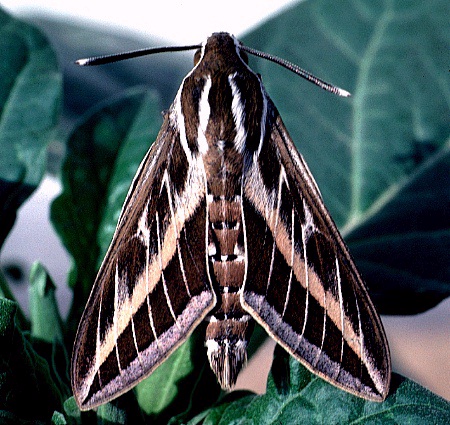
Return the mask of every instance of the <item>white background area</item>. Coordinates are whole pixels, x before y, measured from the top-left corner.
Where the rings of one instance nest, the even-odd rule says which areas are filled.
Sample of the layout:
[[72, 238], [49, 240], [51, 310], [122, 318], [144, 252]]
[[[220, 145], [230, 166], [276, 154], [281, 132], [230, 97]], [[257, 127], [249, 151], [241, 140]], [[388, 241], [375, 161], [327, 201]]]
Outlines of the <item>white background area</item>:
[[140, 0], [112, 1], [98, 0], [79, 0], [75, 1], [53, 0], [2, 0], [0, 4], [15, 13], [48, 13], [61, 15], [71, 19], [81, 20], [104, 25], [112, 26], [144, 35], [160, 37], [178, 44], [200, 43], [210, 33], [220, 31], [227, 31], [238, 36], [287, 6], [299, 3], [291, 0], [229, 0], [225, 1], [203, 0], [180, 1], [170, 0], [144, 2]]
[[[216, 31], [228, 31], [238, 36], [295, 2], [266, 0], [252, 1], [239, 0], [215, 1], [183, 1], [167, 0], [160, 2], [145, 2], [141, 0], [113, 1], [80, 0], [74, 1], [48, 0], [0, 0], [0, 5], [19, 18], [23, 14], [43, 14], [60, 15], [69, 22], [74, 20], [114, 27], [122, 31], [143, 36], [159, 37], [175, 44], [199, 43], [209, 34]], [[446, 300], [437, 307], [421, 315], [406, 317], [383, 317], [394, 361], [395, 370], [417, 381], [450, 400], [450, 301]], [[3, 249], [2, 261], [13, 260], [23, 264], [27, 272], [33, 261], [40, 260], [48, 269], [59, 287], [57, 293], [63, 315], [67, 313], [68, 301], [71, 295], [65, 284], [66, 275], [71, 261], [49, 223], [49, 204], [60, 190], [59, 181], [53, 177], [47, 177], [39, 189], [20, 210], [16, 224]], [[263, 392], [270, 362], [269, 348], [262, 355], [261, 361], [268, 365], [264, 368], [250, 365], [239, 379], [240, 386]], [[27, 304], [27, 288], [23, 287], [18, 297], [23, 306]], [[268, 347], [273, 347], [273, 343], [268, 343]]]

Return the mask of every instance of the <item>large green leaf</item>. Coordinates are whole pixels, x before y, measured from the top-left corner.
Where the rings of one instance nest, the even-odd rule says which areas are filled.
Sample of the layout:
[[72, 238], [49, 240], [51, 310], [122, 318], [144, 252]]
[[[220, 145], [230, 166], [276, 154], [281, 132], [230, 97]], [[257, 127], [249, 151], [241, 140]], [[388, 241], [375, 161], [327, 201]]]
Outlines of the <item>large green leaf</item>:
[[59, 115], [62, 84], [62, 78], [58, 70], [54, 53], [43, 35], [31, 26], [13, 18], [0, 9], [0, 177], [0, 247], [14, 223], [17, 209], [39, 184], [45, 169], [46, 161], [46, 148], [54, 133], [56, 123]]
[[354, 424], [419, 424], [440, 425], [448, 424], [450, 420], [450, 403], [444, 400], [417, 384], [394, 373], [391, 393], [383, 403], [367, 401], [337, 389], [308, 371], [278, 346], [276, 351], [271, 373], [268, 380], [267, 391], [265, 395], [246, 395], [234, 401], [225, 400], [207, 412], [202, 413], [188, 423], [192, 425], [201, 423], [206, 425], [235, 423], [243, 424], [293, 424], [319, 424], [323, 425]]
[[243, 39], [245, 44], [289, 59], [319, 76], [352, 92], [352, 98], [342, 99], [321, 91], [281, 68], [265, 61], [258, 60], [255, 64], [293, 139], [308, 163], [321, 189], [325, 202], [348, 241], [356, 261], [367, 281], [381, 313], [417, 313], [437, 303], [450, 294], [450, 181], [448, 171], [450, 143], [450, 82], [448, 75], [449, 32], [443, 29], [449, 27], [450, 5], [446, 0], [391, 0], [380, 2], [365, 0], [332, 2], [325, 0], [317, 0], [301, 3], [259, 27]]
[[438, 153], [428, 160], [396, 188], [392, 188], [392, 192], [381, 208], [374, 214], [370, 214], [348, 237], [351, 250], [368, 280], [372, 291], [380, 302], [385, 314], [409, 314], [427, 310], [450, 293], [450, 278], [449, 274], [450, 254], [450, 143]]

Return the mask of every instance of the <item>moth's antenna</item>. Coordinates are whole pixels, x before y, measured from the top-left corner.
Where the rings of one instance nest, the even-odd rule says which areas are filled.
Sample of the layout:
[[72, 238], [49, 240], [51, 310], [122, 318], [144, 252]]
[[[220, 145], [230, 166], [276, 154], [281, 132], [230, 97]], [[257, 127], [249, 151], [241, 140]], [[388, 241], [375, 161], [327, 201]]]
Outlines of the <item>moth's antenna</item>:
[[255, 56], [263, 58], [278, 64], [284, 67], [327, 91], [336, 94], [340, 96], [347, 97], [352, 95], [347, 91], [324, 81], [318, 78], [309, 72], [286, 60], [276, 56], [263, 52], [257, 50], [243, 45], [240, 45], [240, 49], [246, 52]]
[[[74, 62], [81, 66], [92, 66], [106, 64], [157, 53], [184, 51], [202, 48], [202, 45], [188, 45], [186, 46], [172, 46], [152, 48], [147, 48], [116, 54], [98, 56], [78, 60]], [[241, 45], [240, 49], [255, 56], [260, 57], [278, 64], [293, 72], [329, 92], [345, 97], [352, 96], [349, 92], [322, 80], [307, 71], [288, 61], [279, 57], [251, 48], [247, 46]]]
[[150, 48], [146, 48], [117, 54], [105, 55], [76, 60], [75, 63], [81, 66], [91, 66], [111, 63], [147, 55], [165, 52], [171, 52], [184, 51], [189, 50], [198, 49], [202, 47], [201, 45], [189, 45], [187, 46], [164, 47]]

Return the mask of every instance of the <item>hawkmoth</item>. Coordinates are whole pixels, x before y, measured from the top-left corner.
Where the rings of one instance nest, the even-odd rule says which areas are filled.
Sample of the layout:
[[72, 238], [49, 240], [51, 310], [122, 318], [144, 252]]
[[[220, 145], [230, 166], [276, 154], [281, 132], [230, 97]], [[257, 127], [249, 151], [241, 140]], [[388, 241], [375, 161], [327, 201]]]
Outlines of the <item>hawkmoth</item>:
[[[259, 76], [249, 68], [246, 53], [267, 57], [291, 69], [329, 91], [345, 96], [349, 93], [322, 81], [286, 61], [248, 48], [228, 33], [213, 33], [203, 44], [172, 49], [197, 49], [194, 67], [184, 79], [154, 143], [143, 160], [130, 187], [110, 246], [99, 271], [77, 332], [72, 359], [71, 378], [74, 395], [81, 409], [86, 410], [117, 397], [153, 371], [186, 339], [201, 321], [208, 320], [205, 343], [210, 364], [222, 388], [230, 390], [246, 360], [246, 348], [255, 320], [288, 352], [313, 372], [340, 388], [367, 399], [381, 401], [388, 394], [391, 368], [388, 345], [382, 325], [347, 248], [323, 202], [320, 192], [303, 158], [298, 152]], [[98, 63], [124, 58], [119, 55], [111, 58], [99, 58]], [[123, 55], [136, 56], [149, 51]]]

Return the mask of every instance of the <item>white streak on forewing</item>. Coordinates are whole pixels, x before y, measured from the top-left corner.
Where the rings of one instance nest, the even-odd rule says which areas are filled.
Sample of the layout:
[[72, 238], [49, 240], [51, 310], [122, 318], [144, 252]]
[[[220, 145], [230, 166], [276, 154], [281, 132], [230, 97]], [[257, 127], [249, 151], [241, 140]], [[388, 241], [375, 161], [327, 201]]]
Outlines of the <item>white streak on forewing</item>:
[[[93, 370], [92, 368], [89, 375], [86, 379], [92, 381], [95, 375], [101, 366], [102, 360], [100, 353], [101, 342], [100, 335], [101, 320], [102, 308], [102, 302], [103, 298], [101, 295], [99, 298], [99, 307], [97, 323], [96, 339], [95, 362], [95, 366]], [[99, 382], [101, 386], [102, 384], [100, 374], [99, 375]], [[83, 399], [88, 395], [86, 394]]]
[[302, 270], [304, 278], [306, 293], [305, 308], [303, 326], [301, 334], [303, 338], [305, 332], [308, 318], [309, 308], [310, 286], [309, 282], [308, 263], [307, 241], [304, 228], [305, 227], [301, 226], [302, 244], [304, 256], [303, 263], [303, 268]]
[[[144, 274], [144, 281], [142, 285], [138, 287], [140, 292], [138, 294], [140, 299], [145, 298], [145, 302], [147, 305], [147, 310], [148, 314], [149, 322], [155, 342], [158, 346], [159, 343], [157, 334], [153, 319], [152, 309], [150, 303], [148, 295], [154, 288], [150, 289], [152, 284], [150, 279], [154, 279], [154, 275], [150, 275], [150, 261], [151, 263], [149, 247], [150, 243], [150, 233], [149, 229], [146, 233], [147, 235], [147, 239], [145, 243], [147, 248], [146, 249], [146, 264]], [[131, 301], [131, 314], [136, 314], [134, 313], [137, 311], [136, 306], [133, 310], [133, 301]], [[147, 202], [146, 213], [148, 217], [148, 204]], [[143, 294], [142, 291], [146, 291]]]
[[147, 305], [147, 308], [150, 326], [151, 327], [153, 336], [155, 340], [155, 342], [159, 347], [159, 340], [157, 335], [156, 330], [154, 323], [152, 309], [150, 304], [149, 297], [147, 296], [145, 301]]
[[294, 222], [295, 216], [294, 212], [294, 208], [292, 208], [291, 213], [291, 261], [289, 264], [290, 269], [288, 287], [286, 294], [286, 297], [284, 306], [282, 314], [282, 317], [284, 317], [290, 297], [291, 285], [292, 284], [293, 268], [295, 253], [295, 234], [294, 230], [295, 230]]
[[236, 195], [235, 200], [240, 203], [241, 218], [242, 226], [243, 239], [244, 261], [244, 271], [243, 284], [239, 290], [240, 294], [240, 298], [242, 301], [242, 295], [245, 284], [247, 278], [248, 268], [248, 260], [247, 237], [245, 216], [243, 204], [244, 186], [244, 177], [241, 180], [241, 192], [238, 198]]
[[[133, 339], [134, 344], [138, 359], [140, 364], [142, 365], [141, 353], [140, 353], [139, 349], [136, 335], [135, 331], [134, 316], [131, 311], [131, 323]], [[131, 309], [131, 304], [129, 304], [129, 305]]]
[[190, 165], [193, 160], [191, 151], [188, 145], [185, 126], [185, 122], [181, 106], [181, 90], [184, 84], [182, 84], [176, 98], [174, 102], [174, 111], [173, 118], [179, 130], [180, 134], [180, 142], [186, 155], [187, 160]]
[[198, 112], [199, 118], [199, 125], [197, 139], [199, 150], [201, 154], [205, 154], [208, 150], [209, 146], [206, 136], [207, 126], [209, 121], [210, 115], [209, 93], [212, 83], [211, 76], [208, 76], [205, 81], [205, 83], [199, 102], [199, 108]]
[[142, 213], [138, 221], [137, 230], [135, 234], [136, 237], [147, 247], [147, 251], [148, 251], [149, 237], [150, 237], [148, 224], [147, 223], [148, 212], [148, 208], [150, 200], [148, 200]]
[[365, 349], [364, 338], [364, 334], [363, 334], [361, 318], [358, 299], [355, 295], [355, 302], [357, 311], [359, 328], [360, 349], [359, 356], [360, 359], [363, 364], [367, 363], [367, 359], [368, 357]]
[[[160, 269], [160, 274], [164, 292], [166, 299], [166, 301], [173, 319], [176, 325], [179, 326], [176, 315], [174, 313], [171, 301], [168, 292], [167, 284], [164, 273], [164, 269], [162, 261], [163, 250], [162, 247], [159, 222], [160, 224], [159, 215], [157, 211], [156, 213], [157, 234], [158, 246], [158, 258]], [[176, 227], [176, 223], [173, 223], [173, 226]], [[179, 238], [175, 235], [176, 241]], [[167, 238], [167, 233], [165, 235]]]
[[307, 242], [313, 233], [317, 232], [318, 231], [315, 225], [313, 216], [305, 199], [303, 199], [303, 205], [305, 218], [305, 222], [301, 224], [304, 231], [303, 235], [304, 233], [305, 241]]
[[186, 75], [181, 84], [179, 88], [173, 104], [173, 108], [171, 111], [171, 118], [172, 120], [178, 128], [180, 133], [180, 141], [183, 148], [187, 157], [189, 164], [191, 164], [193, 159], [192, 157], [192, 153], [188, 146], [185, 128], [185, 120], [182, 111], [181, 98], [182, 92], [184, 88], [184, 84], [187, 78], [191, 76], [202, 61], [204, 56], [205, 50], [206, 40], [202, 46], [200, 59], [190, 72]]
[[275, 256], [276, 248], [276, 242], [278, 234], [278, 229], [281, 227], [282, 231], [285, 228], [283, 227], [279, 226], [279, 217], [281, 202], [282, 202], [281, 198], [283, 183], [287, 185], [286, 176], [285, 172], [284, 167], [281, 166], [281, 168], [278, 183], [277, 200], [277, 204], [275, 210], [275, 218], [272, 232], [273, 238], [273, 243], [271, 257], [271, 261], [267, 280], [266, 293], [267, 293], [271, 281]]
[[122, 294], [120, 293], [121, 289], [121, 283], [119, 277], [118, 267], [118, 263], [116, 261], [115, 274], [115, 284], [114, 305], [113, 326], [114, 338], [114, 342], [117, 362], [119, 371], [121, 371], [121, 369], [117, 343], [119, 335], [118, 329], [119, 325], [119, 319], [118, 317], [121, 311], [122, 306], [126, 303], [126, 299], [122, 299]]
[[[178, 228], [177, 223], [177, 219], [174, 210], [174, 201], [172, 195], [171, 184], [169, 176], [166, 169], [164, 176], [163, 181], [166, 186], [167, 192], [168, 192], [169, 206], [171, 217], [171, 222], [174, 223], [174, 230], [176, 237], [176, 244], [180, 268], [187, 293], [190, 298], [191, 296], [186, 276], [179, 243], [179, 234], [181, 233], [181, 229]], [[179, 195], [175, 194], [175, 198]]]
[[245, 110], [243, 101], [238, 87], [234, 80], [237, 73], [234, 73], [230, 75], [229, 74], [228, 79], [232, 93], [232, 112], [235, 125], [236, 129], [236, 135], [234, 141], [234, 145], [237, 151], [241, 153], [245, 151], [246, 146], [246, 142], [247, 132], [245, 126]]
[[160, 229], [159, 222], [160, 224], [159, 214], [160, 213], [156, 212], [155, 220], [156, 222], [157, 232], [157, 250], [158, 250], [157, 254], [160, 271], [161, 278], [164, 280], [164, 269], [162, 265], [162, 255], [161, 250], [162, 252], [162, 247]]
[[342, 334], [341, 345], [341, 361], [342, 363], [344, 346], [345, 336], [345, 331], [346, 331], [344, 323], [345, 320], [344, 313], [343, 296], [341, 284], [342, 284], [339, 263], [337, 256], [335, 260], [336, 274], [336, 278], [338, 290], [339, 302], [341, 317], [341, 330]]
[[261, 91], [263, 102], [263, 106], [260, 125], [260, 142], [257, 150], [255, 154], [258, 157], [260, 153], [262, 148], [265, 137], [266, 125], [267, 118], [268, 102], [268, 97], [263, 86], [261, 80], [260, 83]]

